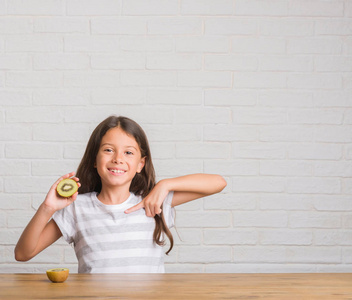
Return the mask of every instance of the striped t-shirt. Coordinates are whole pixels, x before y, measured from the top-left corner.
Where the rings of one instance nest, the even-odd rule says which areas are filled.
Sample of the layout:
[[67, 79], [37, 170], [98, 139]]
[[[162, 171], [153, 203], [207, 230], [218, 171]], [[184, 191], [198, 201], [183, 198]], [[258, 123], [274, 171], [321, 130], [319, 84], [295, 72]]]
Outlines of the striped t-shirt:
[[[124, 213], [125, 210], [141, 202], [142, 198], [131, 193], [128, 199], [123, 203], [116, 205], [106, 205], [99, 201], [95, 192], [78, 195], [76, 200], [70, 205], [54, 214], [53, 218], [61, 231], [64, 238], [68, 243], [73, 244], [78, 261], [78, 273], [164, 273], [164, 252], [162, 247], [153, 242], [153, 234], [155, 226], [155, 222], [154, 218], [146, 216], [144, 208], [129, 214]], [[170, 192], [165, 199], [163, 205], [163, 212], [166, 223], [169, 228], [173, 227], [175, 210], [171, 207], [173, 192]]]

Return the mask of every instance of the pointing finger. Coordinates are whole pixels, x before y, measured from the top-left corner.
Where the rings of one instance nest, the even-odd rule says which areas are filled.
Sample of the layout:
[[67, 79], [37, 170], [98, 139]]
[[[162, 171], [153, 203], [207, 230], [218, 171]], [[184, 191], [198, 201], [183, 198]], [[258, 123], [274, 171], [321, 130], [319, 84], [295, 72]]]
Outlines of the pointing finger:
[[144, 203], [142, 200], [141, 202], [134, 206], [126, 210], [125, 211], [126, 214], [134, 212], [142, 208], [144, 208]]

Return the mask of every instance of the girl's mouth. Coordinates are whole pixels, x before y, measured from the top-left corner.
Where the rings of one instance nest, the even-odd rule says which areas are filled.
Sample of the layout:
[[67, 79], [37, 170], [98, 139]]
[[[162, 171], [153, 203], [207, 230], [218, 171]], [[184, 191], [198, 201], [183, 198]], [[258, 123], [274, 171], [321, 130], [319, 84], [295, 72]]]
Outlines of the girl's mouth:
[[109, 172], [113, 174], [114, 175], [122, 175], [126, 173], [126, 172], [125, 170], [108, 168]]

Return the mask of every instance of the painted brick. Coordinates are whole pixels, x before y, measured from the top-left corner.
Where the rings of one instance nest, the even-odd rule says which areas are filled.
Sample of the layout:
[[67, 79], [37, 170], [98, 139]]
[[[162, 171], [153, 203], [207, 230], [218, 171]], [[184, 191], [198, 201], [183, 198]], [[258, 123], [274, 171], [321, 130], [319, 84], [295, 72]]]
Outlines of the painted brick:
[[266, 160], [260, 162], [260, 174], [266, 176], [266, 175], [273, 176], [302, 176], [300, 177], [311, 176], [313, 173], [314, 167], [311, 162], [301, 161], [282, 161]]
[[147, 104], [162, 104], [166, 105], [170, 104], [177, 105], [200, 105], [202, 102], [202, 91], [199, 89], [153, 89], [151, 88], [147, 90]]
[[89, 58], [87, 55], [71, 54], [48, 54], [40, 55], [38, 54], [33, 56], [33, 69], [36, 70], [74, 70], [89, 69]]
[[185, 109], [181, 108], [175, 108], [174, 110], [175, 122], [177, 123], [188, 124], [192, 123], [199, 124], [219, 124], [224, 123], [226, 124], [230, 122], [230, 111], [226, 108], [206, 108], [202, 109], [198, 108], [187, 108]]
[[341, 221], [340, 214], [336, 213], [332, 214], [333, 213], [319, 212], [291, 212], [289, 215], [289, 224], [290, 228], [341, 228]]
[[118, 37], [112, 36], [97, 35], [97, 36], [74, 35], [69, 35], [64, 37], [64, 52], [78, 52], [82, 53], [87, 52], [115, 52], [119, 50], [120, 45]]
[[265, 245], [312, 245], [313, 235], [311, 231], [297, 230], [283, 230], [271, 229], [269, 230], [263, 230], [259, 232], [259, 238], [260, 244]]
[[287, 118], [286, 114], [286, 110], [282, 109], [270, 108], [262, 108], [258, 109], [252, 108], [239, 108], [233, 111], [233, 122], [239, 124], [282, 124], [286, 123]]
[[205, 20], [204, 25], [204, 31], [205, 35], [251, 35], [256, 34], [257, 30], [257, 20], [251, 20], [244, 18], [225, 18], [218, 19], [220, 18], [209, 18]]
[[292, 38], [288, 40], [287, 45], [287, 52], [290, 54], [340, 54], [342, 50], [342, 39], [337, 37], [325, 38], [315, 38], [309, 37], [311, 38]]
[[221, 88], [231, 87], [232, 83], [231, 82], [231, 73], [226, 71], [191, 71], [187, 72], [183, 71], [178, 71], [178, 86], [183, 87], [223, 87]]
[[229, 125], [231, 126], [225, 125], [220, 124], [218, 125], [212, 125], [204, 126], [204, 140], [207, 141], [256, 141], [259, 136], [259, 129], [252, 126], [234, 125]]
[[188, 246], [179, 246], [178, 261], [181, 263], [186, 263], [209, 262], [225, 262], [231, 260], [231, 249], [229, 246], [225, 247], [213, 246], [202, 247]]
[[247, 1], [245, 0], [235, 0], [235, 15], [258, 16], [285, 16], [288, 14], [289, 2], [290, 1], [272, 0], [267, 1], [253, 0]]
[[[29, 210], [31, 206], [31, 197], [27, 194], [6, 194], [2, 193], [4, 194], [0, 194], [0, 209], [7, 210]], [[1, 241], [5, 241], [5, 239], [0, 239]]]
[[[315, 70], [319, 72], [348, 72], [351, 70], [352, 66], [352, 57], [350, 56], [334, 56], [328, 57], [324, 56], [319, 56], [315, 58]], [[352, 22], [351, 24], [351, 29], [352, 27]]]
[[[20, 18], [2, 18], [0, 21], [0, 33], [3, 34], [31, 34], [33, 30], [33, 19], [29, 17], [28, 18], [24, 17]], [[1, 2], [5, 4], [5, 1]]]
[[282, 72], [283, 73], [275, 72], [255, 72], [237, 73], [237, 72], [233, 74], [233, 84], [235, 88], [252, 88], [256, 89], [265, 88], [286, 88], [287, 84], [286, 74]]
[[227, 37], [215, 36], [190, 37], [184, 36], [186, 37], [175, 37], [175, 46], [176, 52], [197, 52], [218, 53], [223, 53], [229, 51], [229, 40]]
[[281, 54], [285, 53], [286, 49], [286, 40], [283, 38], [275, 38], [259, 36], [260, 37], [234, 36], [231, 38], [232, 42], [231, 51], [235, 53], [259, 54]]
[[84, 33], [89, 33], [89, 22], [90, 21], [78, 18], [56, 17], [37, 17], [34, 21], [33, 27], [35, 32], [44, 33], [77, 33], [75, 34]]
[[92, 69], [103, 70], [124, 70], [128, 69], [133, 70], [140, 70], [144, 69], [146, 64], [146, 60], [144, 55], [138, 53], [134, 54], [126, 54], [122, 54], [114, 55], [98, 55], [98, 54], [90, 56], [91, 66]]
[[338, 160], [342, 158], [342, 145], [335, 144], [317, 143], [303, 143], [301, 144], [293, 144], [289, 147], [288, 152], [288, 157], [291, 159], [297, 159], [322, 160]]
[[274, 19], [264, 19], [260, 21], [259, 28], [259, 32], [261, 36], [293, 37], [298, 36], [302, 37], [307, 36], [311, 36], [314, 31], [314, 21], [310, 19], [282, 18], [276, 18]]
[[314, 198], [310, 195], [299, 194], [291, 195], [284, 195], [277, 193], [272, 193], [268, 194], [262, 194], [258, 203], [258, 207], [262, 210], [283, 210], [288, 211], [295, 210], [308, 211], [314, 209]]
[[7, 13], [10, 15], [63, 15], [64, 11], [64, 3], [59, 0], [33, 0], [29, 2], [25, 1], [17, 0], [9, 0], [7, 6]]
[[260, 70], [267, 71], [277, 71], [298, 72], [311, 72], [313, 69], [313, 61], [311, 57], [307, 56], [285, 56], [278, 55], [274, 56], [266, 56], [261, 59], [260, 66]]
[[344, 110], [340, 109], [292, 109], [288, 114], [289, 123], [294, 124], [343, 124]]
[[60, 72], [46, 71], [27, 71], [25, 72], [8, 72], [6, 81], [6, 85], [10, 87], [25, 88], [53, 87], [57, 87], [62, 85], [63, 80], [63, 76]]
[[258, 68], [258, 61], [256, 57], [250, 56], [227, 55], [217, 55], [211, 54], [213, 55], [206, 55], [204, 65], [206, 70], [218, 70], [241, 71], [256, 71]]
[[62, 125], [52, 124], [48, 124], [44, 126], [37, 124], [33, 127], [33, 141], [42, 141], [49, 142], [47, 141], [58, 142], [62, 141], [77, 142], [77, 141], [86, 142], [90, 134], [87, 129], [87, 126], [83, 125], [71, 124]]
[[147, 56], [146, 63], [146, 69], [151, 70], [200, 70], [202, 66], [202, 58], [200, 55], [190, 54], [151, 54]]
[[325, 125], [327, 126], [320, 126], [320, 127], [316, 129], [316, 141], [320, 142], [324, 142], [345, 143], [349, 143], [352, 141], [352, 137], [350, 134], [351, 130], [351, 126], [345, 126], [329, 125], [331, 126]]
[[196, 152], [198, 158], [212, 158], [216, 159], [221, 158], [229, 158], [230, 154], [230, 145], [226, 143], [176, 143], [176, 158], [190, 158], [194, 157], [194, 152]]
[[[120, 40], [120, 46], [121, 50], [127, 51], [140, 52], [171, 52], [174, 48], [174, 39], [169, 37], [147, 36], [139, 36], [125, 35]], [[122, 25], [121, 28], [125, 28]], [[141, 27], [142, 29], [142, 24]]]
[[233, 1], [229, 0], [220, 0], [216, 2], [209, 0], [183, 0], [181, 3], [180, 12], [184, 15], [232, 15], [234, 10]]
[[37, 34], [39, 35], [11, 35], [6, 38], [6, 51], [9, 52], [55, 52], [62, 51], [63, 47], [63, 43], [62, 39], [56, 36], [48, 35], [43, 35]]
[[352, 232], [347, 230], [347, 231], [325, 230], [315, 230], [314, 235], [314, 244], [316, 245], [323, 246], [344, 245], [351, 246], [352, 244]]
[[26, 106], [30, 105], [31, 101], [31, 96], [29, 92], [21, 91], [11, 91], [1, 90], [0, 93], [0, 105], [4, 107], [7, 106]]
[[183, 141], [192, 141], [192, 142], [201, 140], [201, 127], [192, 125], [181, 125], [177, 126], [177, 128], [171, 125], [166, 125], [161, 127], [159, 126], [153, 126], [149, 125], [145, 127], [145, 131], [148, 137], [149, 141], [153, 142], [154, 141]]
[[212, 106], [254, 106], [257, 101], [257, 92], [253, 91], [245, 90], [232, 90], [214, 89], [209, 90], [205, 90], [204, 101], [205, 105]]
[[183, 160], [179, 159], [177, 161], [173, 160], [172, 161], [168, 160], [169, 161], [161, 160], [154, 160], [154, 162], [153, 163], [157, 171], [156, 172], [157, 176], [161, 176], [176, 177], [178, 173], [179, 174], [183, 174], [202, 173], [203, 171], [202, 161], [200, 160], [188, 159], [190, 160], [182, 159]]
[[343, 12], [344, 6], [343, 1], [332, 1], [312, 0], [306, 1], [300, 0], [290, 1], [290, 5], [289, 9], [290, 15], [299, 16], [321, 16], [334, 17], [343, 16]]
[[256, 244], [258, 239], [258, 235], [255, 231], [244, 230], [212, 229], [206, 229], [204, 232], [204, 243], [207, 245], [252, 245]]
[[230, 212], [222, 212], [212, 211], [214, 212], [204, 211], [195, 212], [189, 211], [178, 211], [176, 221], [176, 227], [189, 227], [193, 228], [204, 227], [222, 228], [223, 227], [227, 228], [230, 226], [231, 216]]
[[90, 102], [90, 98], [89, 91], [83, 88], [82, 89], [76, 88], [69, 88], [61, 89], [63, 88], [53, 89], [42, 89], [33, 91], [33, 105], [44, 106], [70, 106], [70, 107], [80, 105], [86, 105]]
[[0, 176], [11, 176], [30, 175], [30, 163], [31, 162], [14, 159], [15, 160], [0, 160]]
[[200, 35], [202, 32], [202, 21], [197, 18], [185, 18], [171, 17], [164, 19], [165, 18], [147, 21], [147, 33], [153, 35], [191, 35], [189, 34], [196, 35]]
[[169, 15], [175, 15], [179, 13], [178, 4], [178, 0], [146, 0], [148, 1], [140, 0], [131, 0], [129, 1], [123, 1], [123, 6], [122, 10], [124, 15]]
[[333, 161], [335, 162], [327, 161], [321, 161], [323, 162], [315, 163], [314, 170], [314, 174], [315, 176], [324, 177], [342, 177], [340, 178], [348, 177], [352, 177], [352, 162], [340, 161]]
[[44, 161], [32, 162], [32, 175], [36, 176], [40, 176], [43, 174], [60, 177], [61, 176], [76, 170], [78, 166], [79, 162], [78, 160], [66, 160], [64, 161], [56, 160], [54, 161]]
[[89, 1], [81, 0], [75, 0], [69, 1], [66, 5], [67, 15], [71, 15], [75, 16], [76, 15], [82, 16], [95, 15], [93, 16], [100, 15], [117, 15], [121, 14], [121, 1], [107, 0], [103, 0], [98, 2], [94, 0], [87, 0]]
[[233, 158], [236, 159], [244, 158], [259, 159], [286, 159], [286, 147], [282, 143], [278, 143], [272, 142], [273, 143], [259, 142], [248, 142], [250, 143], [242, 142], [233, 142]]
[[[4, 179], [4, 191], [7, 193], [39, 193], [37, 192], [47, 193], [54, 182], [55, 182], [53, 177], [49, 178], [42, 176], [38, 177], [18, 176], [12, 176]], [[21, 218], [22, 213], [18, 213], [18, 218]], [[19, 190], [18, 186], [21, 186], [21, 189]], [[24, 226], [26, 224], [21, 224]]]
[[[126, 35], [127, 38], [130, 35], [144, 35], [147, 29], [146, 25], [146, 21], [138, 19], [124, 18], [118, 17], [120, 18], [97, 18], [91, 20], [91, 30], [92, 34], [96, 35], [97, 39], [101, 35], [114, 35], [120, 34]], [[109, 38], [113, 38], [112, 36]]]
[[0, 69], [5, 70], [24, 70], [30, 67], [30, 58], [28, 55], [22, 54], [0, 54]]
[[308, 126], [298, 125], [283, 125], [280, 127], [269, 125], [261, 128], [260, 133], [260, 140], [267, 142], [307, 142], [313, 139], [314, 132], [314, 128]]
[[233, 223], [235, 227], [274, 227], [272, 228], [279, 227], [286, 227], [288, 223], [288, 214], [280, 211], [281, 212], [272, 211], [274, 212], [264, 211], [244, 211], [240, 212], [232, 212], [233, 218]]
[[258, 103], [263, 106], [276, 107], [314, 107], [313, 94], [310, 92], [298, 92], [291, 90], [287, 90], [287, 92], [273, 91], [269, 90], [265, 90], [260, 93]]
[[177, 78], [177, 74], [171, 70], [171, 72], [167, 71], [157, 71], [159, 70], [151, 71], [122, 71], [121, 78], [121, 84], [125, 86], [131, 86], [154, 87], [171, 87], [176, 86]]
[[253, 210], [256, 208], [256, 204], [260, 197], [254, 194], [240, 194], [224, 193], [217, 194], [204, 198], [204, 209], [207, 210]]
[[329, 178], [323, 178], [316, 177], [312, 178], [292, 178], [288, 179], [287, 186], [287, 191], [290, 193], [300, 193], [313, 194], [324, 193], [329, 194], [340, 193], [341, 189], [341, 184], [339, 179]]
[[112, 70], [106, 71], [95, 71], [75, 71], [65, 72], [63, 76], [64, 84], [65, 87], [73, 88], [104, 87], [115, 87], [121, 83], [121, 75], [119, 71]]
[[9, 108], [6, 112], [6, 121], [9, 123], [34, 123], [38, 122], [47, 123], [59, 123], [63, 118], [61, 110], [49, 110], [44, 107], [27, 107], [25, 108]]
[[254, 161], [226, 160], [206, 160], [204, 163], [204, 171], [207, 173], [216, 173], [216, 170], [220, 170], [223, 175], [235, 176], [244, 175], [244, 176], [249, 175], [257, 175], [259, 171], [259, 162]]

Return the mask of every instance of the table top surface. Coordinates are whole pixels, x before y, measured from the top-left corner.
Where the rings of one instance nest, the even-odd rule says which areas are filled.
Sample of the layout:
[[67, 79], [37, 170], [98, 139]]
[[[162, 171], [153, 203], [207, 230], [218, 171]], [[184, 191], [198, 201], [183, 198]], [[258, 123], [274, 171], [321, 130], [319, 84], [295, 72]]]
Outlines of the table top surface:
[[249, 299], [352, 299], [352, 273], [325, 273], [303, 274], [174, 274], [167, 273], [163, 274], [70, 274], [67, 280], [62, 283], [51, 283], [45, 274], [0, 274], [0, 299], [86, 299], [90, 298], [101, 299]]

